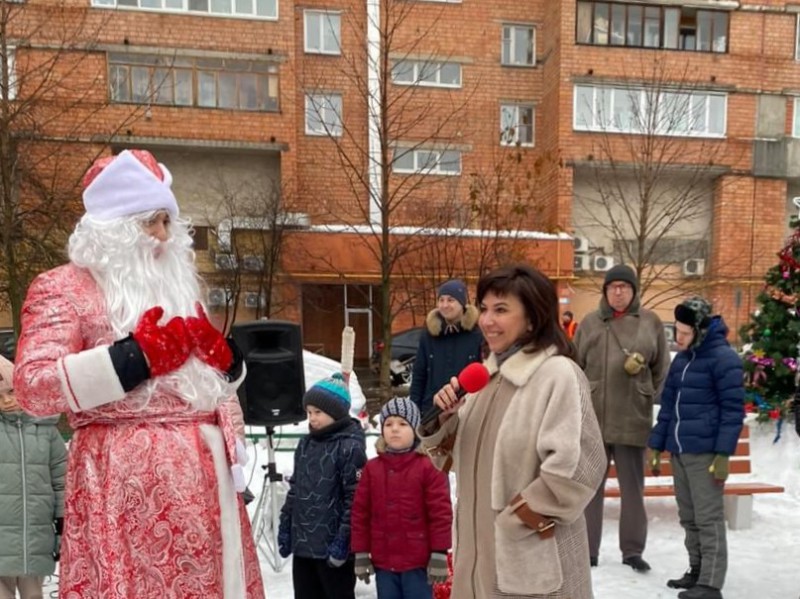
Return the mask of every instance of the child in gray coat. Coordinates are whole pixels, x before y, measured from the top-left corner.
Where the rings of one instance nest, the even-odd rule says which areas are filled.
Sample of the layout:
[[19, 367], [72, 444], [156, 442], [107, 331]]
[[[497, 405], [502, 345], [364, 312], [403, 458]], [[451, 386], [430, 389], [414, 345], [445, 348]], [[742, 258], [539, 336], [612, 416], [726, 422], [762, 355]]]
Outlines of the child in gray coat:
[[58, 543], [63, 523], [63, 504], [67, 454], [65, 444], [56, 426], [59, 417], [35, 418], [21, 411], [15, 399], [12, 386], [13, 364], [0, 355], [0, 538], [4, 539], [0, 547], [0, 599], [14, 599], [18, 590], [22, 599], [42, 599], [43, 578], [53, 573], [58, 555]]

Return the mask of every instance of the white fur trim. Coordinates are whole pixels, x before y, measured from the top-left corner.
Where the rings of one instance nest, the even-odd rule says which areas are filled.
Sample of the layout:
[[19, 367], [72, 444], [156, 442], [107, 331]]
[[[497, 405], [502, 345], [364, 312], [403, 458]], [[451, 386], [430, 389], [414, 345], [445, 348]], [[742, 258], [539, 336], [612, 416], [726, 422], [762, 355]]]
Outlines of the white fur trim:
[[223, 564], [223, 599], [243, 599], [246, 595], [246, 589], [241, 531], [241, 526], [239, 518], [239, 503], [232, 482], [231, 472], [228, 467], [222, 432], [216, 425], [204, 424], [199, 426], [201, 433], [212, 454], [217, 482], [220, 510], [220, 527], [222, 538]]
[[235, 441], [236, 457], [238, 464], [243, 467], [248, 463], [248, 457], [245, 445], [242, 440], [237, 438]]
[[243, 467], [239, 464], [233, 464], [231, 467], [231, 473], [233, 481], [234, 487], [237, 493], [243, 493], [246, 488], [246, 479]]
[[172, 177], [166, 170], [163, 182], [143, 164], [130, 151], [125, 150], [110, 162], [97, 176], [83, 192], [83, 201], [86, 211], [91, 217], [101, 221], [107, 221], [140, 213], [163, 209], [168, 211], [174, 219], [179, 213], [176, 199], [170, 187]]
[[123, 399], [126, 394], [120, 382], [113, 365], [107, 344], [66, 356], [60, 361], [58, 371], [61, 381], [62, 389], [73, 412], [80, 412]]

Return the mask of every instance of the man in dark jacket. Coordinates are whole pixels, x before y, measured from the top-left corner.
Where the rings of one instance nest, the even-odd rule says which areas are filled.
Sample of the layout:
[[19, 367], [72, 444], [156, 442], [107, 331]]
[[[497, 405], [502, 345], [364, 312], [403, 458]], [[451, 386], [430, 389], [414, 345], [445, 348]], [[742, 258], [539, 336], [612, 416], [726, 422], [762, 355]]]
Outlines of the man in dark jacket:
[[466, 284], [460, 280], [454, 279], [444, 283], [439, 287], [437, 295], [437, 308], [431, 311], [426, 318], [426, 329], [422, 334], [414, 363], [412, 380], [410, 390], [410, 398], [419, 408], [423, 416], [433, 404], [432, 396], [471, 362], [481, 362], [483, 337], [477, 325], [479, 313], [476, 307], [468, 304]]
[[681, 524], [685, 531], [685, 545], [689, 554], [690, 570], [681, 578], [667, 581], [667, 587], [688, 589], [678, 594], [679, 599], [720, 599], [727, 566], [726, 528], [724, 519], [723, 488], [728, 475], [729, 456], [734, 454], [744, 417], [743, 362], [726, 340], [728, 329], [720, 316], [711, 316], [711, 306], [704, 298], [692, 297], [675, 308], [676, 339], [681, 350], [672, 363], [661, 398], [661, 408], [648, 442], [651, 452], [650, 463], [655, 471], [660, 463], [660, 452], [668, 450], [671, 455], [675, 490]]
[[[620, 513], [619, 542], [623, 563], [640, 573], [650, 570], [649, 564], [642, 558], [647, 538], [647, 518], [643, 497], [645, 452], [647, 439], [652, 427], [654, 399], [668, 371], [670, 358], [662, 321], [654, 312], [640, 307], [639, 287], [635, 272], [628, 265], [616, 265], [606, 273], [599, 310], [586, 316], [578, 328], [574, 341], [577, 351], [577, 362], [583, 368], [590, 383], [593, 404], [601, 429], [609, 460], [613, 459], [616, 467], [623, 507]], [[605, 479], [586, 510], [591, 566], [597, 566], [602, 534]]]

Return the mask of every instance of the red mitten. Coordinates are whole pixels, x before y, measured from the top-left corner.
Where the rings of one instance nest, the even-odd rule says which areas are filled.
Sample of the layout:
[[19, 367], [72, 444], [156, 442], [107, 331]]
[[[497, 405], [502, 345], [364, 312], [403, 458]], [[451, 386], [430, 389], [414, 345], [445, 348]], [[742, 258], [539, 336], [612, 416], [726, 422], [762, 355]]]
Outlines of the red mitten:
[[159, 306], [148, 309], [140, 320], [132, 336], [141, 348], [147, 360], [151, 376], [153, 377], [168, 373], [180, 367], [188, 358], [191, 351], [191, 344], [184, 319], [180, 317], [173, 318], [164, 326], [160, 326], [158, 322], [165, 311]]
[[227, 372], [233, 363], [233, 356], [230, 348], [222, 333], [211, 324], [200, 302], [196, 304], [197, 317], [186, 317], [186, 324], [189, 336], [192, 342], [195, 354], [205, 363], [223, 372]]

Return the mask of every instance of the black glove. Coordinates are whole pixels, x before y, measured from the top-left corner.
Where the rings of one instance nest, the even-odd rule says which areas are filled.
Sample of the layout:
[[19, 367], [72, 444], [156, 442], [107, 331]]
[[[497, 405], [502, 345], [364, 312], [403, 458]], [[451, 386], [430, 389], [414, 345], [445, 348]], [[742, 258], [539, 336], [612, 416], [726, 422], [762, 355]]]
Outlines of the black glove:
[[279, 553], [281, 557], [288, 558], [292, 554], [291, 541], [291, 535], [290, 526], [287, 521], [286, 524], [282, 521], [279, 527], [278, 542]]
[[800, 388], [798, 388], [795, 393], [792, 408], [795, 419], [795, 430], [799, 437], [800, 435]]
[[52, 555], [54, 561], [58, 562], [60, 558], [60, 553], [61, 539], [63, 532], [63, 524], [64, 520], [62, 516], [54, 519], [54, 523], [53, 524], [55, 533], [54, 548]]

